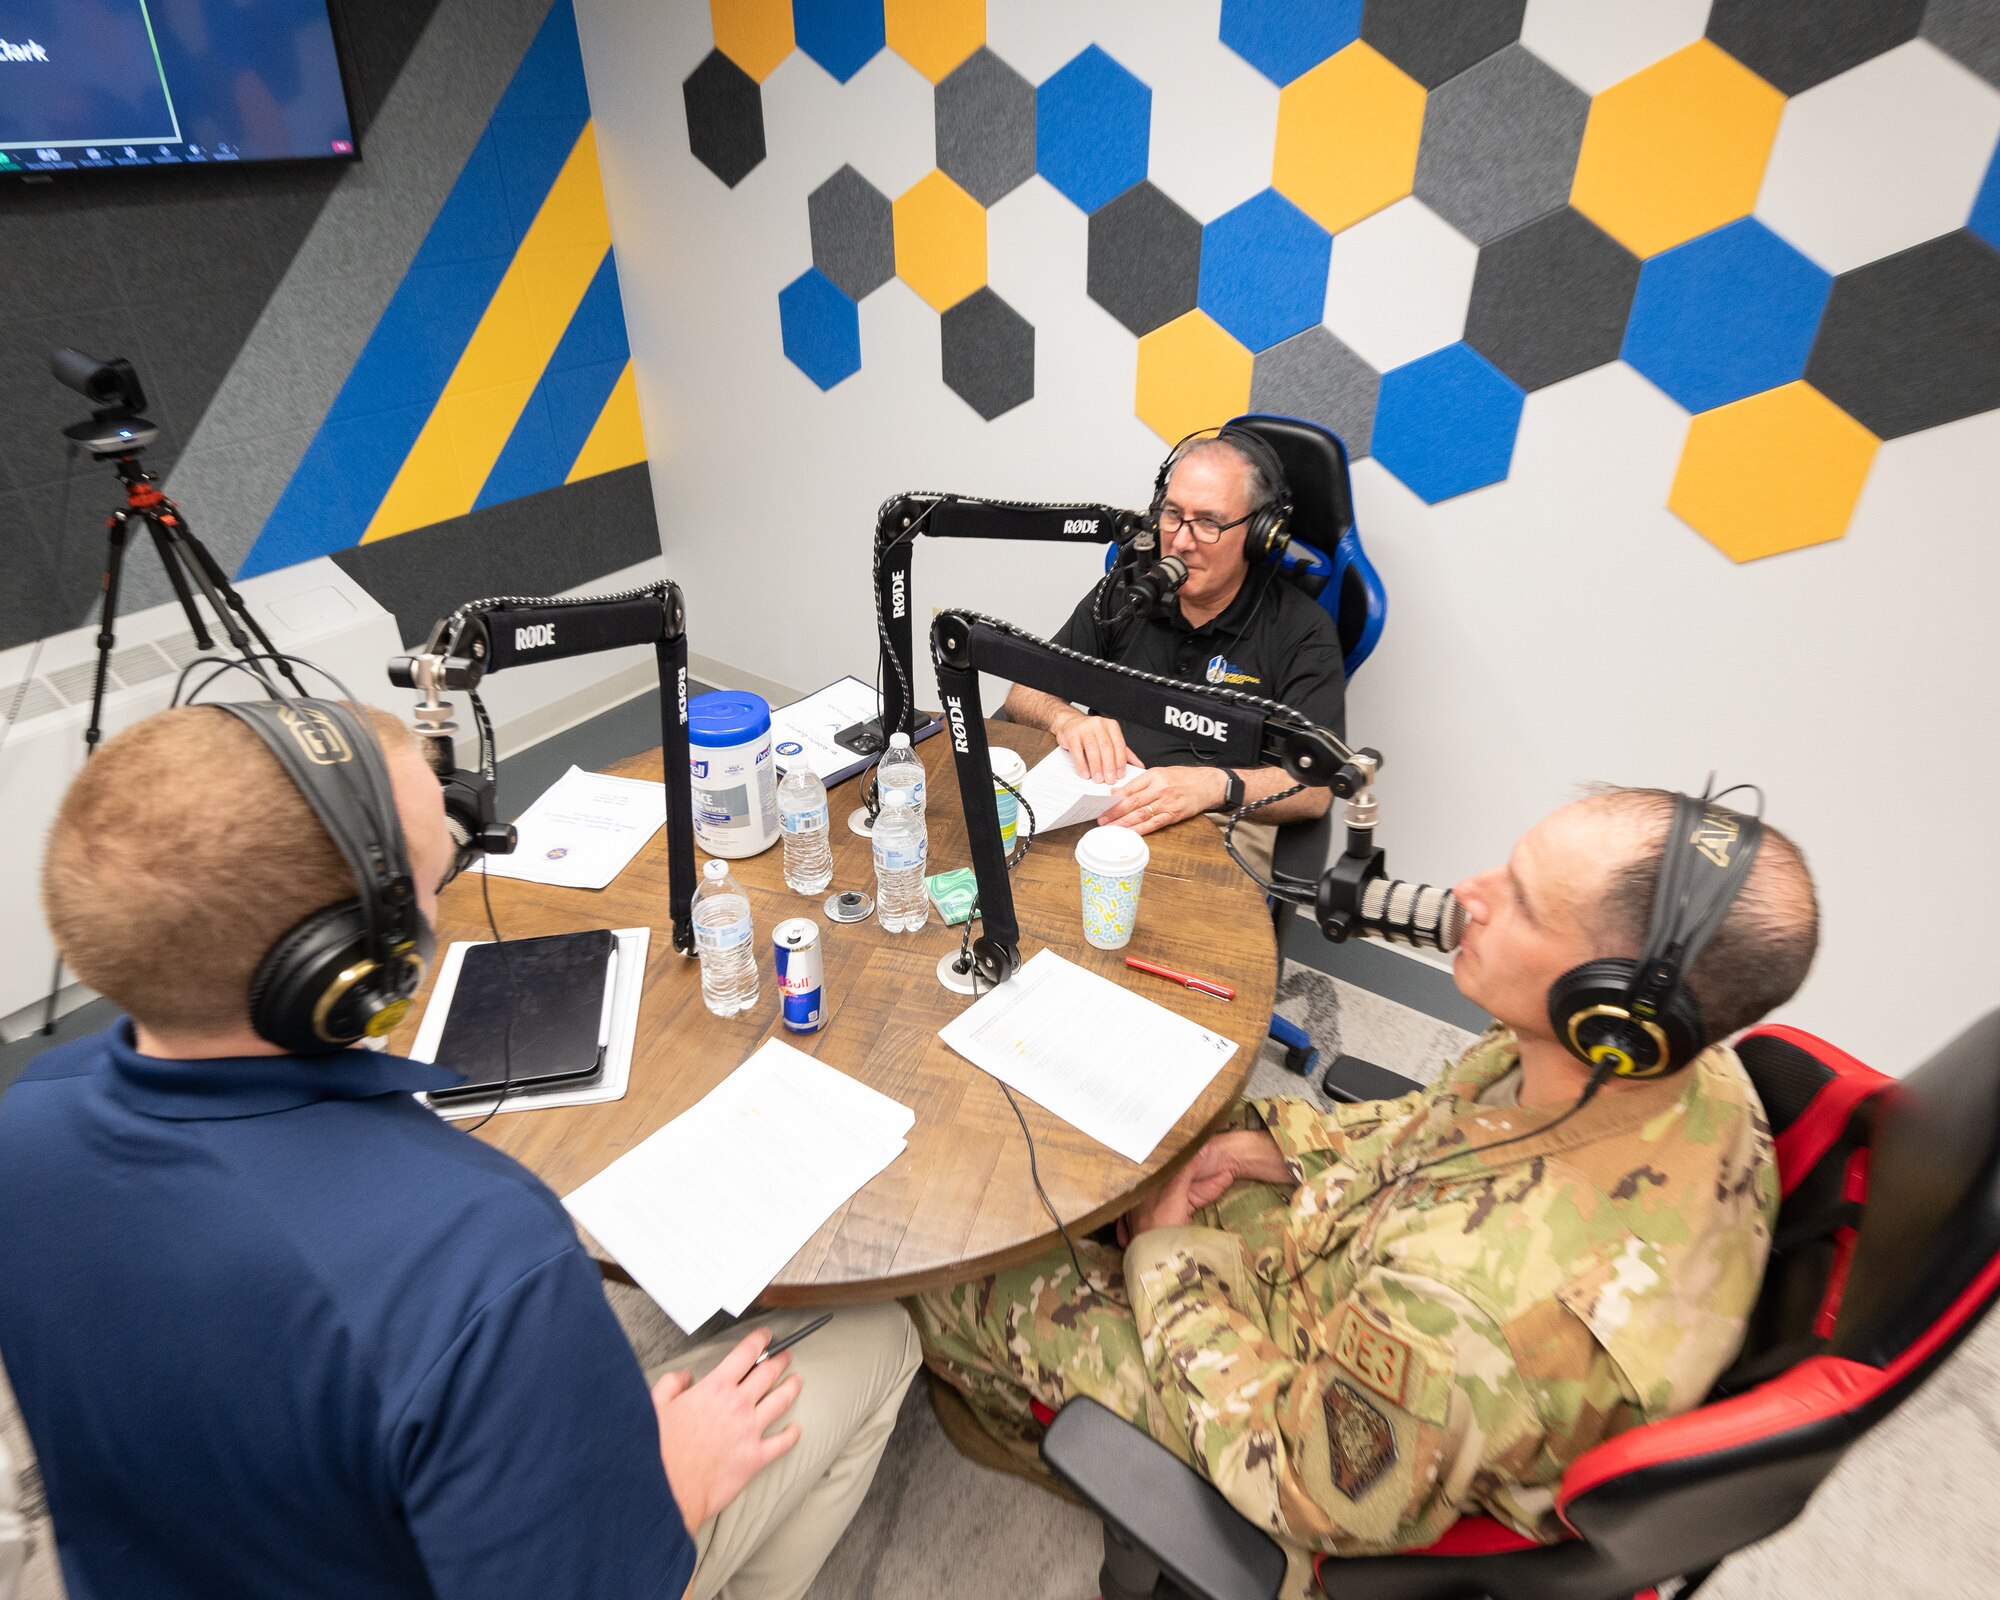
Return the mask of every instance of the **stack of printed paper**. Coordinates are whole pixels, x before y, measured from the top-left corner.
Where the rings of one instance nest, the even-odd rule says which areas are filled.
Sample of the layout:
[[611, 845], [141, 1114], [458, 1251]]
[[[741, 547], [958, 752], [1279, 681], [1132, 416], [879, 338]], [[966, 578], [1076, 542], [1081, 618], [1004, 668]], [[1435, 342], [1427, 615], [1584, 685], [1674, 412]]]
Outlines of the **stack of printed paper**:
[[782, 1042], [772, 1039], [701, 1101], [565, 1198], [565, 1205], [683, 1330], [692, 1334], [721, 1309], [738, 1316], [841, 1206], [902, 1153], [915, 1113], [891, 1099]]

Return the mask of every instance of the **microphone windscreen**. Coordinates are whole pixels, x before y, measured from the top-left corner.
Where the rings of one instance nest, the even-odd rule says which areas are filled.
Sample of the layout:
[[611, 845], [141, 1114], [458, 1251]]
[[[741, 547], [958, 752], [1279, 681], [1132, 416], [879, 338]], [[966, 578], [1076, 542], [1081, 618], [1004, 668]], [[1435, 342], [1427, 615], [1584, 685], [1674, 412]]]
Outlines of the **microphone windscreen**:
[[1379, 876], [1362, 885], [1361, 920], [1365, 931], [1387, 941], [1427, 946], [1447, 953], [1457, 948], [1463, 934], [1467, 915], [1451, 890]]

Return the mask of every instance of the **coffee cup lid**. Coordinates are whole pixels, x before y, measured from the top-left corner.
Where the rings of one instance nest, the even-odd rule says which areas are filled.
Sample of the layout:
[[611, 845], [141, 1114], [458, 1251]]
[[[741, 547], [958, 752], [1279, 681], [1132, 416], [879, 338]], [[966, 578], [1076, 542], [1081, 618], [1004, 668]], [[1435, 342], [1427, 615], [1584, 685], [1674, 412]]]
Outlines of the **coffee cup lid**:
[[1128, 828], [1111, 825], [1095, 827], [1084, 834], [1076, 846], [1076, 858], [1080, 865], [1092, 871], [1109, 874], [1130, 873], [1141, 869], [1149, 862], [1150, 851], [1145, 838]]
[[991, 765], [994, 776], [1017, 784], [1026, 774], [1027, 769], [1025, 761], [1018, 753], [1003, 747], [994, 746], [990, 748]]

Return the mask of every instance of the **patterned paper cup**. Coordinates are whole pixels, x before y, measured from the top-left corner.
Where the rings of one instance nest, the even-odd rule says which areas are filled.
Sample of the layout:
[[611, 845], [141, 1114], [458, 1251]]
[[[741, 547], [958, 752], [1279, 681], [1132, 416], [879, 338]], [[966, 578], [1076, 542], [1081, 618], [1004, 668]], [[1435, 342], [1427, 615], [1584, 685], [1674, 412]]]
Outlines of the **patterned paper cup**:
[[1017, 790], [1026, 778], [1027, 768], [1024, 759], [1016, 752], [995, 745], [990, 751], [992, 771], [995, 779], [995, 796], [1004, 849], [1010, 852], [1015, 841], [1019, 811], [1016, 794], [999, 786], [1002, 780], [1013, 784]]
[[1117, 826], [1099, 826], [1085, 833], [1075, 848], [1080, 871], [1082, 923], [1087, 942], [1100, 949], [1119, 949], [1132, 937], [1144, 871], [1151, 855], [1145, 839], [1130, 829]]

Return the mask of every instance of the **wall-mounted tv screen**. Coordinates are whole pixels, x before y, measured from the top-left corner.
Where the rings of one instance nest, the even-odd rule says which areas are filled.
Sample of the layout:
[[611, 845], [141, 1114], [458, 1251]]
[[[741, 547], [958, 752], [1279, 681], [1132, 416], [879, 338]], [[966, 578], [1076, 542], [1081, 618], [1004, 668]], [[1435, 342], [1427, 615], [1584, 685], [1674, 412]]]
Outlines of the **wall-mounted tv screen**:
[[0, 0], [0, 172], [43, 172], [352, 157], [356, 149], [326, 0]]

